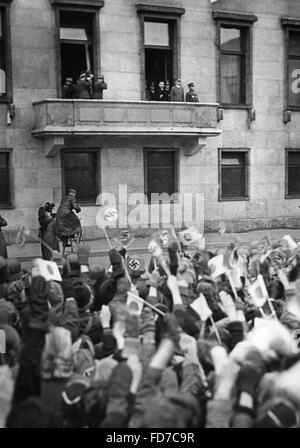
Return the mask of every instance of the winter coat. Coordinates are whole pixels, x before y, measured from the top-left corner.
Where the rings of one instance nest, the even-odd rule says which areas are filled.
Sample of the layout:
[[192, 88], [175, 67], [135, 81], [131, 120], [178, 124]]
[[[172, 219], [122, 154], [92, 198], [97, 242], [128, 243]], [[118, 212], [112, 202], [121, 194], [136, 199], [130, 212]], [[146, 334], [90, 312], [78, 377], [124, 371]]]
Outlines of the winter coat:
[[171, 101], [178, 102], [184, 102], [184, 91], [182, 87], [173, 86], [171, 89], [170, 98]]
[[81, 211], [81, 209], [75, 197], [71, 195], [66, 195], [61, 201], [60, 205], [57, 211], [56, 220], [56, 224], [58, 236], [62, 236], [69, 237], [73, 235], [81, 232], [81, 224], [79, 219], [73, 212], [74, 209], [77, 213]]

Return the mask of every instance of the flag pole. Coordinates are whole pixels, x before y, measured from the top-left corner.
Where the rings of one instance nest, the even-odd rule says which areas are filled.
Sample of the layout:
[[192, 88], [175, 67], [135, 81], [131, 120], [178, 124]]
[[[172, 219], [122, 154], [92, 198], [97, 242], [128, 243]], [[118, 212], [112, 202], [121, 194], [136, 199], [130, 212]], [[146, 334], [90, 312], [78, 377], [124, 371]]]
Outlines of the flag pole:
[[213, 329], [216, 335], [218, 341], [221, 346], [222, 344], [222, 342], [217, 328], [213, 318], [212, 316], [209, 316]]

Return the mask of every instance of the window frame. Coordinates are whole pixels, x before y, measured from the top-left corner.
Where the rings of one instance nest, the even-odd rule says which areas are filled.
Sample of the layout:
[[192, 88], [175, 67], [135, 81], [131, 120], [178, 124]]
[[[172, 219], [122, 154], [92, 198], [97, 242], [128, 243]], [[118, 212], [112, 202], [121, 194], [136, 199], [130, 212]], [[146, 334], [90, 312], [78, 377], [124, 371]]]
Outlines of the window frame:
[[[239, 201], [250, 201], [250, 192], [249, 188], [250, 184], [250, 148], [218, 148], [218, 202]], [[230, 152], [235, 153], [240, 153], [245, 154], [245, 196], [231, 196], [223, 197], [222, 184], [222, 154]]]
[[[139, 46], [140, 50], [140, 84], [141, 98], [144, 102], [146, 99], [145, 85], [146, 81], [145, 70], [145, 49], [148, 48], [167, 49], [167, 47], [153, 46], [144, 46], [144, 21], [150, 21], [167, 23], [171, 24], [172, 30], [172, 36], [170, 36], [172, 44], [173, 60], [173, 77], [177, 77], [181, 78], [181, 66], [180, 62], [181, 58], [180, 41], [180, 26], [181, 16], [186, 13], [184, 8], [174, 7], [168, 7], [152, 5], [138, 4], [137, 3], [136, 8], [140, 21], [140, 42]], [[172, 84], [174, 80], [170, 80]]]
[[[179, 188], [179, 161], [180, 149], [173, 147], [167, 148], [169, 147], [144, 147], [143, 151], [144, 153], [143, 157], [144, 165], [144, 193], [146, 197], [149, 204], [159, 204], [162, 202], [153, 202], [149, 201], [148, 182], [148, 171], [147, 154], [150, 152], [161, 152], [159, 153], [168, 152], [173, 152], [175, 155], [175, 170], [174, 177], [175, 193], [180, 193]], [[179, 201], [177, 200], [173, 203], [178, 203]]]
[[[216, 53], [216, 63], [217, 69], [216, 74], [217, 84], [216, 82], [217, 90], [217, 102], [220, 103], [221, 107], [226, 109], [251, 109], [253, 106], [253, 23], [257, 21], [257, 16], [249, 14], [232, 13], [224, 11], [213, 11], [213, 18], [216, 23], [216, 46], [218, 51]], [[223, 103], [221, 101], [221, 57], [222, 53], [221, 46], [221, 27], [228, 28], [236, 28], [241, 30], [244, 34], [245, 43], [244, 68], [244, 86], [244, 103], [239, 104]]]
[[72, 2], [71, 0], [67, 1], [60, 1], [52, 0], [52, 4], [55, 10], [55, 51], [57, 56], [56, 61], [56, 74], [57, 96], [58, 98], [62, 98], [62, 86], [61, 55], [61, 51], [60, 44], [61, 46], [60, 33], [60, 11], [67, 12], [88, 13], [93, 14], [93, 36], [92, 40], [93, 50], [93, 57], [94, 77], [96, 78], [101, 71], [100, 44], [100, 31], [99, 20], [100, 8], [104, 7], [104, 2], [97, 2], [97, 6], [93, 6], [93, 2], [89, 1], [86, 4], [80, 1]]
[[95, 201], [87, 200], [89, 201], [84, 201], [80, 200], [80, 204], [84, 206], [96, 206], [96, 200], [101, 191], [101, 148], [86, 148], [82, 147], [78, 148], [74, 147], [68, 147], [66, 148], [62, 148], [61, 153], [61, 172], [62, 184], [61, 182], [62, 189], [62, 193], [65, 194], [66, 188], [66, 181], [65, 183], [66, 178], [65, 171], [66, 167], [64, 161], [64, 154], [67, 153], [86, 153], [86, 152], [90, 153], [97, 154], [97, 162], [95, 168], [95, 176], [96, 190], [95, 197], [96, 197]]
[[[286, 17], [282, 17], [281, 22], [284, 29], [284, 74], [285, 72], [284, 79], [284, 98], [285, 110], [300, 111], [300, 106], [292, 105], [289, 104], [289, 45], [289, 38], [290, 32], [295, 32], [300, 34], [300, 19], [295, 19]], [[300, 61], [300, 55], [299, 58]]]
[[300, 197], [300, 191], [299, 194], [289, 194], [288, 189], [288, 175], [289, 165], [288, 163], [289, 153], [295, 152], [299, 152], [300, 154], [300, 147], [298, 148], [293, 148], [287, 147], [289, 148], [285, 148], [285, 199], [299, 199]]
[[0, 201], [0, 208], [1, 210], [10, 209], [14, 208], [14, 190], [13, 186], [14, 182], [13, 181], [13, 177], [12, 152], [13, 152], [12, 148], [0, 148], [0, 153], [7, 153], [8, 155], [8, 164], [9, 184], [9, 191], [10, 199], [9, 203], [1, 203]]
[[11, 36], [10, 13], [10, 7], [12, 0], [0, 0], [0, 9], [3, 9], [4, 23], [3, 32], [4, 30], [4, 42], [5, 62], [6, 84], [6, 95], [0, 96], [0, 103], [13, 103], [13, 94], [12, 71], [12, 65], [11, 42]]

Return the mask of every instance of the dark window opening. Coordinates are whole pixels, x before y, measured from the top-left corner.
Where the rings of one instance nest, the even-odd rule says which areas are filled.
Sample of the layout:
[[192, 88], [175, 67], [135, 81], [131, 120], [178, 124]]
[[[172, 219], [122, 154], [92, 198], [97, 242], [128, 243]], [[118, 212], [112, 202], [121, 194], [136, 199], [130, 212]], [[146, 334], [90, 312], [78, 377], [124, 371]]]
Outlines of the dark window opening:
[[231, 28], [222, 26], [220, 30], [221, 61], [220, 64], [220, 82], [221, 104], [233, 104], [237, 105], [241, 104], [245, 104], [246, 100], [246, 37], [247, 29]]
[[248, 199], [248, 152], [225, 151], [221, 151], [220, 166], [220, 200]]
[[[69, 11], [60, 11], [60, 27], [59, 31], [60, 41], [61, 67], [61, 85], [64, 86], [66, 82], [67, 78], [72, 78], [72, 82], [75, 84], [78, 80], [81, 73], [90, 70], [92, 74], [94, 70], [93, 52], [94, 54], [93, 43], [93, 28], [94, 14], [88, 13], [81, 13]], [[77, 96], [74, 93], [73, 97]]]
[[300, 197], [300, 150], [297, 151], [287, 151], [287, 165], [286, 167], [287, 171], [287, 196], [294, 197]]
[[99, 193], [98, 183], [99, 163], [98, 151], [64, 151], [62, 155], [64, 188], [66, 195], [70, 188], [75, 188], [77, 192], [77, 198], [79, 202], [86, 203], [95, 203], [97, 196]]
[[161, 194], [165, 193], [171, 196], [173, 194], [178, 192], [177, 169], [177, 150], [151, 150], [147, 149], [145, 152], [145, 162], [146, 192], [149, 203], [151, 201], [151, 194]]
[[4, 9], [1, 8], [0, 11], [0, 96], [5, 96], [7, 92], [6, 83], [6, 63], [5, 46], [4, 15]]
[[0, 206], [9, 206], [12, 204], [11, 191], [10, 167], [10, 153], [8, 152], [0, 152]]

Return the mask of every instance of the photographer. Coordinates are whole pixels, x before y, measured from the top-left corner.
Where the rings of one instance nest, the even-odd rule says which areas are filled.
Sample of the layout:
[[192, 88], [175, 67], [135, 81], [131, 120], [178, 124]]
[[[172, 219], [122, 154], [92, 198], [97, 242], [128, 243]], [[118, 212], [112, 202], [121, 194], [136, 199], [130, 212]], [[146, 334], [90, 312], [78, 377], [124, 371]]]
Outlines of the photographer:
[[[53, 222], [55, 220], [55, 216], [56, 216], [53, 212], [53, 208], [55, 207], [55, 203], [46, 202], [44, 206], [40, 207], [38, 211], [38, 220], [40, 225], [39, 234], [41, 240], [47, 242], [46, 240], [48, 240], [47, 235], [47, 231], [49, 227], [49, 224]], [[42, 258], [46, 260], [50, 260], [51, 258], [51, 254], [50, 254], [48, 249], [42, 244], [41, 245]]]
[[80, 76], [78, 80], [78, 98], [81, 99], [91, 99], [92, 97], [92, 85], [93, 75], [90, 70], [86, 70], [85, 72], [81, 72]]
[[107, 89], [107, 84], [104, 80], [104, 76], [100, 76], [94, 81], [93, 92], [93, 99], [103, 99], [103, 90], [106, 89]]

